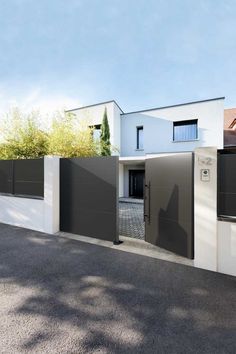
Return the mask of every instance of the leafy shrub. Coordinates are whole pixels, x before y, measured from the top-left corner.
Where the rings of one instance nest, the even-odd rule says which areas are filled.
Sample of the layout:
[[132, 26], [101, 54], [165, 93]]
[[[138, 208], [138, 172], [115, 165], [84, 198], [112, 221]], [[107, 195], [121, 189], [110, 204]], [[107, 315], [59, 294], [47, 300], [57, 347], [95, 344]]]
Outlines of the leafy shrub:
[[92, 132], [94, 131], [87, 126], [85, 121], [78, 123], [74, 114], [63, 112], [56, 112], [48, 129], [43, 124], [42, 119], [39, 113], [35, 111], [28, 114], [24, 114], [18, 109], [14, 109], [5, 116], [0, 127], [0, 159], [14, 159], [35, 158], [47, 155], [58, 155], [64, 157], [95, 156], [100, 155], [100, 147], [99, 142], [94, 141]]

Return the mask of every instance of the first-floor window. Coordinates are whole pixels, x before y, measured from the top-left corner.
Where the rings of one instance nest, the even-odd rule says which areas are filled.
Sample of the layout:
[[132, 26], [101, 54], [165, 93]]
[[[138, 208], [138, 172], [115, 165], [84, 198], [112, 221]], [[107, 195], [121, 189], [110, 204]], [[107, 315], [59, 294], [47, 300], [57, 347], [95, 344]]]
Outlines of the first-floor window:
[[193, 140], [198, 138], [197, 125], [197, 119], [192, 120], [178, 121], [173, 123], [173, 141], [186, 141]]
[[139, 149], [143, 149], [144, 146], [143, 141], [143, 126], [139, 126], [138, 128], [137, 126], [137, 141], [136, 148]]
[[97, 125], [91, 126], [89, 127], [93, 129], [93, 139], [96, 140], [100, 140], [101, 134], [101, 124], [99, 124]]

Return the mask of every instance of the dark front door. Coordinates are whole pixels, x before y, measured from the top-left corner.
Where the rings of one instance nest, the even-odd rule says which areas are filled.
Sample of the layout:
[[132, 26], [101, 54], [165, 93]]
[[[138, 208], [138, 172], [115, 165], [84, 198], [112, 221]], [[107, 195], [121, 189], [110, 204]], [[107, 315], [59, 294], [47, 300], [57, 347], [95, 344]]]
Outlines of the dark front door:
[[60, 161], [60, 230], [63, 231], [110, 241], [118, 241], [118, 157], [91, 157], [86, 158], [62, 158]]
[[139, 198], [143, 198], [144, 188], [144, 174], [145, 176], [144, 170], [130, 170], [129, 173], [129, 195], [130, 197]]
[[193, 244], [194, 240], [193, 235], [193, 153], [179, 153], [147, 159], [145, 173], [145, 201], [144, 205], [145, 223], [145, 240], [150, 243], [158, 246], [182, 256], [193, 259]]

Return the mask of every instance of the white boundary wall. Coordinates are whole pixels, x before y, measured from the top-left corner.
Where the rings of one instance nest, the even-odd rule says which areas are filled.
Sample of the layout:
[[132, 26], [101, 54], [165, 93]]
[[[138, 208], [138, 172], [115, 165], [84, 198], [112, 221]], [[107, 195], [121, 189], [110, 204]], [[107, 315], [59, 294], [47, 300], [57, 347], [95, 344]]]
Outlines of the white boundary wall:
[[44, 232], [52, 234], [59, 231], [59, 161], [59, 157], [51, 156], [44, 157], [44, 200], [37, 199], [16, 197], [14, 196], [6, 196], [0, 195], [0, 222]]
[[[201, 268], [236, 276], [236, 223], [228, 221], [217, 221], [217, 148], [211, 147], [195, 149], [194, 183], [194, 230], [195, 228], [194, 245], [195, 252], [194, 261], [194, 266]], [[201, 180], [201, 169], [208, 169], [210, 173], [210, 177], [209, 181], [205, 181]]]
[[218, 264], [218, 271], [227, 274], [236, 276], [236, 223], [229, 222], [223, 221], [218, 221], [218, 240], [217, 238], [218, 246], [217, 260]]

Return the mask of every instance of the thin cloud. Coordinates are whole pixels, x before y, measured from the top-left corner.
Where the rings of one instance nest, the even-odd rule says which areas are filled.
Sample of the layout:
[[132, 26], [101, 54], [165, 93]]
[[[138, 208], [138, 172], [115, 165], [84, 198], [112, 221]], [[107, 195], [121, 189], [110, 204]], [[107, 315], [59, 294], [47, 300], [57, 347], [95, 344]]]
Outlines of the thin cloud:
[[81, 102], [77, 99], [62, 94], [52, 95], [47, 95], [43, 94], [41, 88], [35, 88], [22, 96], [18, 96], [18, 97], [5, 94], [2, 91], [0, 94], [0, 112], [1, 114], [5, 113], [15, 106], [22, 110], [26, 112], [34, 110], [39, 110], [42, 115], [50, 115], [56, 111], [65, 109], [69, 109], [80, 106]]

